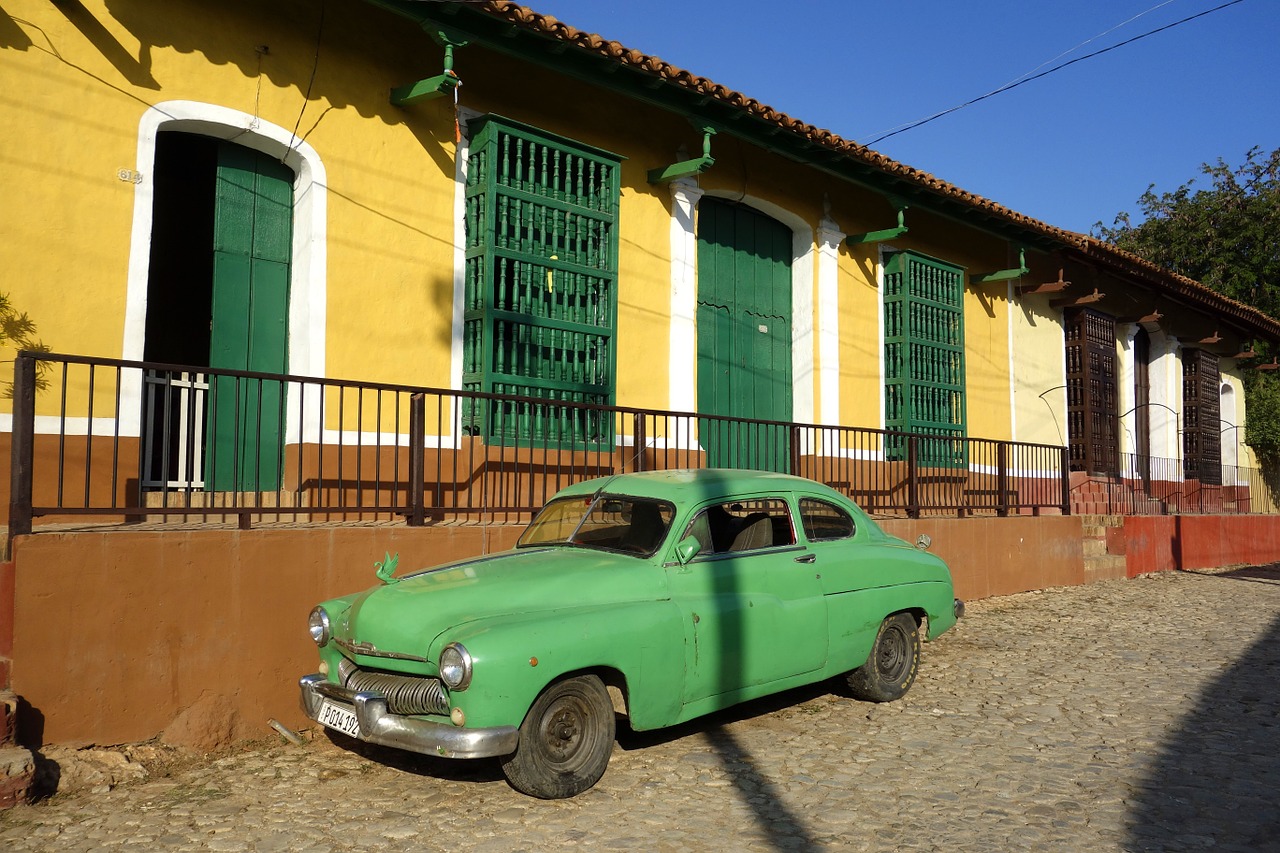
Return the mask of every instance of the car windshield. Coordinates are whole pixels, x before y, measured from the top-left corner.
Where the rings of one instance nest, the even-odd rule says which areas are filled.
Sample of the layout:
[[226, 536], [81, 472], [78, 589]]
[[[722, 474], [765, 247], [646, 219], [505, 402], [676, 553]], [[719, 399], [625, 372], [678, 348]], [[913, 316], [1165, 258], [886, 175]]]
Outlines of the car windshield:
[[662, 543], [674, 517], [674, 506], [658, 500], [609, 495], [594, 495], [585, 497], [568, 497], [555, 500], [546, 505], [520, 537], [516, 547], [559, 545], [575, 545], [647, 556], [652, 555]]

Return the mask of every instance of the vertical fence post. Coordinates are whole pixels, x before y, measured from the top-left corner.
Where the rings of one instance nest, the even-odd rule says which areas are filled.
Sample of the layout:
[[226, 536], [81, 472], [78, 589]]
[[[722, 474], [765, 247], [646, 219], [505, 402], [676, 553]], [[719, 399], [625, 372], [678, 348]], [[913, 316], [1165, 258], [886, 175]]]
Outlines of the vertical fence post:
[[424, 526], [425, 519], [425, 393], [415, 393], [410, 396], [409, 417], [409, 464], [407, 494], [409, 509], [406, 520], [408, 526]]
[[[644, 412], [636, 412], [633, 416], [633, 445], [634, 451], [633, 456], [634, 470], [638, 472], [648, 470], [645, 457], [647, 446], [647, 436], [645, 416]], [[626, 471], [625, 459], [621, 470]]]
[[36, 358], [29, 353], [21, 351], [15, 360], [13, 390], [10, 502], [6, 551], [12, 558], [11, 542], [15, 536], [29, 534], [32, 529], [35, 394], [36, 388]]
[[920, 518], [919, 487], [918, 452], [917, 437], [914, 433], [907, 436], [907, 469], [908, 482], [907, 505], [906, 510], [909, 518]]
[[1008, 517], [1010, 508], [1009, 493], [1008, 460], [1009, 443], [1002, 441], [997, 443], [997, 512], [1000, 517]]
[[1060, 469], [1061, 511], [1063, 515], [1070, 515], [1070, 507], [1069, 447], [1064, 446], [1060, 448], [1060, 459], [1059, 463]]
[[793, 424], [789, 431], [789, 469], [784, 473], [789, 473], [794, 475], [798, 475], [800, 471], [802, 451], [801, 444], [801, 428]]

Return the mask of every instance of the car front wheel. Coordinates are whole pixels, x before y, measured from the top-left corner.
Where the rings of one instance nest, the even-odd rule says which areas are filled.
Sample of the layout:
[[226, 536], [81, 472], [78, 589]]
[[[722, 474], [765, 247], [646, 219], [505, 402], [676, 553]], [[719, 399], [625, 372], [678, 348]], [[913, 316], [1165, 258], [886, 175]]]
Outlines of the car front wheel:
[[503, 760], [503, 771], [512, 787], [525, 794], [544, 799], [569, 798], [591, 788], [604, 774], [613, 746], [615, 735], [614, 713], [608, 693], [600, 679], [594, 676], [580, 676], [553, 683], [535, 700], [520, 727], [519, 745], [514, 753]]
[[885, 619], [881, 624], [867, 662], [847, 676], [848, 685], [855, 698], [876, 702], [894, 701], [905, 695], [915, 680], [920, 660], [921, 644], [918, 624], [910, 614], [898, 613]]

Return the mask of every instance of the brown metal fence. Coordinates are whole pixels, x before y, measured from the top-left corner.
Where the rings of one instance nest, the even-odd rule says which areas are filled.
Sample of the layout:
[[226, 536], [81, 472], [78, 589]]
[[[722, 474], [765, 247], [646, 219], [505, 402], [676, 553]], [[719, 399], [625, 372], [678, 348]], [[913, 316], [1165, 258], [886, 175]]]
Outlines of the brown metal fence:
[[[632, 471], [709, 467], [747, 467], [798, 474], [833, 486], [879, 516], [1062, 513], [1069, 512], [1068, 474], [1064, 447], [604, 406], [422, 387], [26, 352], [15, 363], [9, 535], [31, 532], [34, 521], [104, 523], [198, 520], [251, 524], [323, 521], [397, 522], [418, 525], [432, 521], [518, 521], [526, 518], [562, 486], [587, 478]], [[47, 385], [36, 393], [37, 364]]]

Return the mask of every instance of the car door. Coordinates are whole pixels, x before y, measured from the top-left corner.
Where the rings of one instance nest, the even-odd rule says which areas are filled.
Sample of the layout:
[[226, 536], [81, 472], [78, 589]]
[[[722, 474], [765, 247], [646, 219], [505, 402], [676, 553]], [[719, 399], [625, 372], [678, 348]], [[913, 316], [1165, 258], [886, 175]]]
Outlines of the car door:
[[695, 516], [684, 536], [694, 535], [703, 548], [689, 563], [668, 565], [668, 588], [684, 619], [686, 667], [683, 696], [685, 704], [819, 669], [825, 664], [827, 647], [827, 616], [822, 591], [807, 549], [797, 544], [791, 506], [783, 496], [776, 495], [706, 505]]
[[833, 663], [839, 662], [842, 669], [855, 668], [865, 662], [882, 619], [887, 613], [875, 591], [896, 586], [899, 582], [885, 562], [883, 550], [859, 543], [859, 527], [854, 516], [834, 502], [822, 498], [798, 495], [797, 507], [805, 542], [825, 595], [830, 629], [829, 654]]

